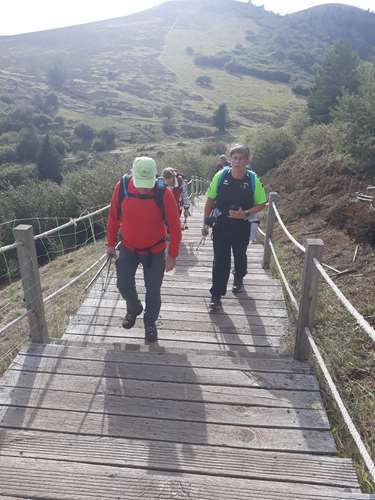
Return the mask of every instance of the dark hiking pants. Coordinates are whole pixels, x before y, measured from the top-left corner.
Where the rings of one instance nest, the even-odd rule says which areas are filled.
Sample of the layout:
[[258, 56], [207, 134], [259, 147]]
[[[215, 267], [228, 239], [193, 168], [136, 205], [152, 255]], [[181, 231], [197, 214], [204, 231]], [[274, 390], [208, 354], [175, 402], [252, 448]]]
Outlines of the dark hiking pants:
[[151, 258], [146, 255], [140, 255], [121, 246], [120, 255], [116, 262], [117, 274], [117, 286], [122, 296], [126, 300], [127, 306], [127, 312], [134, 314], [139, 310], [140, 301], [136, 290], [135, 275], [139, 264], [143, 264], [144, 280], [146, 290], [145, 305], [146, 303], [144, 318], [145, 322], [155, 322], [158, 318], [161, 306], [161, 287], [163, 280], [165, 268], [165, 251], [156, 254], [152, 254]]
[[246, 253], [250, 237], [250, 224], [245, 221], [228, 220], [220, 221], [213, 227], [213, 241], [214, 257], [212, 273], [212, 287], [210, 291], [212, 296], [225, 296], [231, 268], [231, 254], [233, 251], [235, 278], [242, 279], [247, 273], [247, 257]]

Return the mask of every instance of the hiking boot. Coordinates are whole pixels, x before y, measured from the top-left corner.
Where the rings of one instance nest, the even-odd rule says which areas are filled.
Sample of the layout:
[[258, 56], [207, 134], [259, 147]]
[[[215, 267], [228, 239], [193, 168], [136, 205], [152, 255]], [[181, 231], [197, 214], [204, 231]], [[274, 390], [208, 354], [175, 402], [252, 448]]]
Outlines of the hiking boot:
[[240, 293], [243, 289], [243, 279], [241, 278], [237, 278], [235, 275], [232, 290], [232, 292], [235, 294]]
[[219, 296], [212, 296], [211, 299], [209, 306], [209, 312], [212, 313], [216, 312], [222, 306], [221, 301], [221, 297]]
[[145, 339], [146, 343], [152, 343], [156, 342], [158, 338], [158, 334], [157, 327], [155, 322], [144, 322], [145, 332]]
[[122, 325], [124, 329], [131, 329], [134, 325], [136, 321], [137, 316], [138, 316], [143, 312], [143, 308], [142, 304], [139, 304], [139, 308], [134, 314], [128, 312], [125, 316], [123, 320]]

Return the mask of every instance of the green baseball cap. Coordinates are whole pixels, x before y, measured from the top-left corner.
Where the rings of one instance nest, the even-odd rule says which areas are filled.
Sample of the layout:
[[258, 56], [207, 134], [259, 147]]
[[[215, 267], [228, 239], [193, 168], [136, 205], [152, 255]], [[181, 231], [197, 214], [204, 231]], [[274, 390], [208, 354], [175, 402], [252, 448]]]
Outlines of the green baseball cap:
[[147, 157], [136, 157], [133, 163], [132, 171], [134, 186], [137, 188], [147, 188], [149, 189], [154, 187], [156, 180], [157, 170], [156, 163], [153, 158]]

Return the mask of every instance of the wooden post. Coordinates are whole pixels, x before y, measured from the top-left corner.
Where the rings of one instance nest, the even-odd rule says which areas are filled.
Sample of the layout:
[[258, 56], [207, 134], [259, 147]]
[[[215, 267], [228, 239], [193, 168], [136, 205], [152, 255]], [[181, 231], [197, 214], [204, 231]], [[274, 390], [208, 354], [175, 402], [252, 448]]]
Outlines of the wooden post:
[[269, 269], [270, 267], [272, 252], [268, 241], [272, 240], [272, 237], [274, 225], [276, 219], [274, 211], [272, 205], [273, 202], [276, 202], [277, 196], [277, 192], [271, 192], [269, 195], [269, 203], [267, 217], [266, 233], [264, 245], [263, 269]]
[[294, 358], [299, 361], [305, 361], [309, 358], [310, 350], [310, 346], [305, 331], [305, 327], [309, 327], [312, 331], [314, 320], [314, 316], [317, 299], [319, 277], [319, 273], [313, 262], [314, 257], [320, 261], [322, 254], [324, 245], [322, 239], [306, 239], [306, 250], [303, 275], [302, 288], [302, 293], [296, 335]]
[[15, 239], [17, 243], [17, 253], [24, 293], [24, 297], [26, 309], [31, 312], [28, 316], [30, 331], [30, 336], [33, 342], [44, 343], [48, 343], [48, 335], [47, 326], [45, 318], [44, 307], [40, 279], [36, 252], [33, 229], [31, 225], [18, 225], [14, 230]]

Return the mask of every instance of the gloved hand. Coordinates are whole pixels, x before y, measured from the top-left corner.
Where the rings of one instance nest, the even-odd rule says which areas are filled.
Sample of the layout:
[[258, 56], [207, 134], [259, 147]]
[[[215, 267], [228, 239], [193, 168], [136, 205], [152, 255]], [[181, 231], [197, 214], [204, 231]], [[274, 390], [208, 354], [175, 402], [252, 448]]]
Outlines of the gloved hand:
[[205, 225], [202, 228], [201, 233], [203, 237], [207, 237], [209, 233], [209, 226]]

